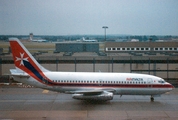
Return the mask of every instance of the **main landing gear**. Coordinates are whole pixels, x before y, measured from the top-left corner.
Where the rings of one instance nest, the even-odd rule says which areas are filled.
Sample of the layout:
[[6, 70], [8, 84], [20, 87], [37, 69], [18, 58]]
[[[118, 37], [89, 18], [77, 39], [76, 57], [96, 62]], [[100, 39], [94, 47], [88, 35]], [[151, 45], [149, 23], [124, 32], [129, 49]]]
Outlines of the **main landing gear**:
[[153, 101], [154, 103], [154, 97], [151, 95], [150, 99], [152, 103]]

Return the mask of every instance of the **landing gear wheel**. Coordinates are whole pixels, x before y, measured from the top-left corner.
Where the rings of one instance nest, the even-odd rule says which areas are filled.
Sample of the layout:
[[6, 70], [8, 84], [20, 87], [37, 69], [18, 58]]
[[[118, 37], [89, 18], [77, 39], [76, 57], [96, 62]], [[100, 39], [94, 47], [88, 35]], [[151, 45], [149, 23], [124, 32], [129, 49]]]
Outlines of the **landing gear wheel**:
[[151, 102], [154, 102], [154, 97], [152, 95], [150, 98]]

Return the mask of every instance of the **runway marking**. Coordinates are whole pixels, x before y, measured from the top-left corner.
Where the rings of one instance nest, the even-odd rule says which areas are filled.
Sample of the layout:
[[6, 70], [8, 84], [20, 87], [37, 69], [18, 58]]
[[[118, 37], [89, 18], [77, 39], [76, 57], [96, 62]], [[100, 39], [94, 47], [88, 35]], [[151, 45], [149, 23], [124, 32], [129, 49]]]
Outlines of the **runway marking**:
[[50, 91], [48, 90], [43, 90], [42, 94], [43, 93], [46, 94]]

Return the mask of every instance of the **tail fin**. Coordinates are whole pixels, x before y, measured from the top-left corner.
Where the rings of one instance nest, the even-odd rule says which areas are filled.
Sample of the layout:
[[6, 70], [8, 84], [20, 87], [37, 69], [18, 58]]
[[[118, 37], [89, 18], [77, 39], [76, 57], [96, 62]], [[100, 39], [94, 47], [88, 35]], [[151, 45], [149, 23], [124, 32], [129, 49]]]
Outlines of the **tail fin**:
[[9, 40], [11, 48], [12, 53], [13, 55], [14, 63], [15, 65], [17, 70], [21, 70], [18, 72], [22, 72], [29, 73], [27, 74], [34, 73], [34, 75], [37, 71], [39, 73], [43, 72], [47, 72], [48, 70], [42, 67], [35, 59], [25, 47], [17, 38], [10, 38]]

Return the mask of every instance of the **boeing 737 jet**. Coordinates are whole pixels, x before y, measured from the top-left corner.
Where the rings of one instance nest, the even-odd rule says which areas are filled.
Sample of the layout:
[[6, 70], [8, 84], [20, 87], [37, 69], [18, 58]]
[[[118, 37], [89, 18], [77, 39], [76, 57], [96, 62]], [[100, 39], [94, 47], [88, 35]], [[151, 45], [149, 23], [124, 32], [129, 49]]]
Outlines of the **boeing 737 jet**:
[[50, 71], [41, 66], [30, 53], [20, 41], [16, 38], [10, 38], [9, 40], [14, 61], [16, 69], [11, 69], [11, 74], [16, 81], [26, 84], [34, 86], [39, 88], [46, 89], [63, 93], [72, 94], [73, 99], [84, 100], [102, 100], [106, 101], [108, 100], [112, 100], [114, 95], [147, 95], [151, 96], [151, 101], [154, 101], [154, 96], [158, 96], [167, 92], [171, 91], [174, 87], [170, 83], [166, 82], [161, 78], [156, 76], [144, 74], [128, 73], [105, 73], [97, 72], [99, 73], [91, 72], [62, 72]]

